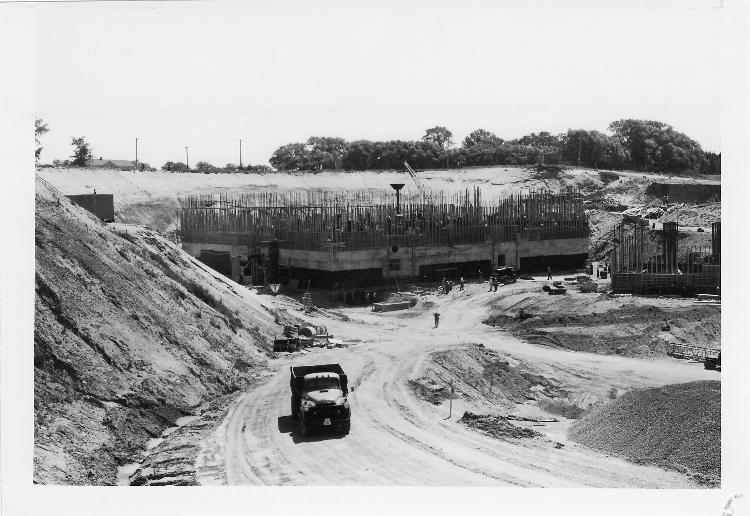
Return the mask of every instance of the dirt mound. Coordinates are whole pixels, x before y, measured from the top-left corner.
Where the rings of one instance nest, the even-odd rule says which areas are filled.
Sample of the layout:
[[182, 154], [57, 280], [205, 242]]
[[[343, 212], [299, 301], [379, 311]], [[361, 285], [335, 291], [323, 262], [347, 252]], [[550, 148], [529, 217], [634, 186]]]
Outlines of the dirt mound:
[[494, 415], [479, 415], [466, 411], [458, 421], [469, 427], [496, 438], [529, 438], [540, 437], [543, 435], [531, 429], [519, 427], [513, 424], [505, 417]]
[[648, 187], [645, 192], [649, 196], [658, 199], [668, 198], [669, 202], [703, 202], [720, 200], [721, 196], [721, 184], [697, 183], [687, 183], [653, 182]]
[[721, 221], [721, 203], [717, 203], [698, 205], [681, 204], [670, 207], [666, 212], [659, 220], [661, 222], [677, 222], [682, 226], [689, 226], [710, 227], [711, 223]]
[[209, 398], [238, 389], [264, 367], [270, 337], [283, 317], [262, 308], [249, 292], [238, 292], [153, 231], [132, 227], [105, 226], [81, 209], [52, 195], [39, 185], [36, 202], [36, 290], [34, 352], [35, 380], [35, 435], [34, 482], [68, 484], [115, 484], [117, 467], [129, 462], [144, 443]]
[[499, 409], [510, 409], [521, 403], [530, 401], [567, 399], [568, 393], [558, 387], [558, 383], [554, 380], [538, 374], [527, 364], [502, 356], [480, 344], [472, 344], [453, 349], [431, 353], [420, 378], [409, 382], [410, 387], [417, 396], [433, 404], [439, 404], [449, 398], [451, 381], [456, 395], [473, 406], [489, 412], [495, 412]]
[[[539, 344], [581, 351], [639, 357], [653, 357], [666, 356], [666, 344], [685, 344], [713, 348], [720, 347], [721, 310], [719, 306], [697, 306], [690, 300], [677, 301], [669, 299], [629, 297], [625, 298], [612, 298], [604, 294], [571, 294], [564, 304], [557, 303], [541, 291], [507, 296], [496, 304], [484, 323], [506, 329], [516, 336]], [[522, 307], [530, 317], [520, 322], [517, 311]], [[662, 325], [665, 320], [670, 321], [670, 331], [662, 331]]]
[[699, 381], [628, 392], [616, 400], [597, 408], [573, 424], [570, 429], [571, 439], [601, 451], [623, 456], [634, 462], [655, 465], [681, 471], [691, 476], [696, 480], [707, 485], [718, 486], [720, 482], [721, 460], [720, 381]]

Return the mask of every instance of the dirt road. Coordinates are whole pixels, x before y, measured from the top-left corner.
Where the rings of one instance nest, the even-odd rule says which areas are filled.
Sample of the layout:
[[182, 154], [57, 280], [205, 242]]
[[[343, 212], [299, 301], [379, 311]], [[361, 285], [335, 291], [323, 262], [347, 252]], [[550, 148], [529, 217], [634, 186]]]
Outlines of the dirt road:
[[[238, 398], [215, 433], [205, 441], [196, 463], [198, 481], [203, 484], [305, 485], [483, 485], [549, 487], [586, 486], [613, 487], [695, 487], [685, 476], [657, 468], [640, 466], [587, 449], [565, 439], [566, 422], [535, 429], [545, 434], [545, 438], [504, 441], [487, 436], [456, 422], [464, 411], [471, 408], [465, 400], [454, 400], [452, 418], [448, 418], [448, 405], [435, 406], [417, 398], [409, 388], [406, 380], [417, 378], [429, 353], [479, 342], [503, 355], [532, 364], [538, 372], [556, 380], [572, 394], [600, 397], [612, 390], [673, 383], [717, 376], [697, 365], [670, 360], [644, 360], [579, 353], [525, 343], [480, 323], [492, 294], [484, 292], [484, 286], [468, 285], [466, 291], [431, 297], [436, 307], [399, 313], [377, 314], [361, 308], [344, 309], [351, 321], [325, 320], [330, 332], [354, 344], [346, 349], [322, 350], [277, 361], [277, 372]], [[303, 439], [290, 415], [288, 380], [289, 364], [340, 362], [350, 377], [352, 420], [349, 436], [321, 435]], [[440, 329], [432, 329], [432, 314], [436, 310], [441, 313]]]

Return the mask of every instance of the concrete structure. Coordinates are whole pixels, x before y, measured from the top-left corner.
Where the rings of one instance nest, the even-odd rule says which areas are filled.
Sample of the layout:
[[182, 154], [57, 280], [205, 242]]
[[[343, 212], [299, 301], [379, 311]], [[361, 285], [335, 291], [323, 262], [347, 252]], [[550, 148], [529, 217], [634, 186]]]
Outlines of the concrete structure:
[[65, 196], [76, 204], [82, 207], [92, 213], [105, 222], [114, 222], [115, 217], [113, 203], [113, 194], [95, 194], [71, 195]]
[[[611, 241], [615, 244], [610, 256], [610, 262], [612, 270], [612, 290], [617, 293], [660, 294], [677, 294], [689, 296], [702, 293], [719, 295], [721, 282], [720, 249], [720, 223], [712, 223], [712, 241], [710, 247], [701, 245], [690, 245], [680, 248], [679, 226], [677, 222], [665, 222], [662, 230], [653, 234], [646, 233], [647, 223], [643, 221], [634, 223], [622, 223], [613, 230]], [[655, 237], [660, 233], [660, 238]]]
[[[270, 197], [239, 198], [198, 196], [185, 199], [179, 214], [179, 234], [184, 250], [210, 264], [221, 253], [236, 266], [222, 266], [221, 271], [234, 279], [256, 283], [296, 280], [303, 284], [338, 290], [355, 289], [369, 285], [390, 284], [403, 279], [430, 280], [488, 275], [493, 267], [509, 265], [526, 272], [582, 268], [587, 257], [589, 230], [580, 195], [572, 190], [561, 194], [538, 192], [515, 196], [492, 203], [482, 203], [477, 189], [472, 196], [467, 192], [449, 199], [443, 194], [434, 205], [404, 200], [398, 210], [391, 193], [379, 202], [353, 194], [329, 197], [297, 199]], [[269, 253], [269, 241], [279, 249], [275, 254]], [[267, 279], [278, 274], [278, 281]]]

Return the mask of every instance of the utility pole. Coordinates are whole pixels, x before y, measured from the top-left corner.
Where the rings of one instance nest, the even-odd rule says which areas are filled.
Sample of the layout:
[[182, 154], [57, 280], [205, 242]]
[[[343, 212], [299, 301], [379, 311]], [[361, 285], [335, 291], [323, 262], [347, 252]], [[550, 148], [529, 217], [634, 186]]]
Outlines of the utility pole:
[[189, 171], [189, 159], [188, 148], [186, 145], [185, 149], [186, 153], [186, 166]]
[[453, 380], [451, 380], [450, 384], [450, 388], [449, 409], [449, 415], [447, 419], [450, 419], [452, 416], [452, 405], [454, 390], [453, 384]]
[[137, 172], [139, 168], [138, 165], [138, 139], [136, 136], [135, 141], [135, 169]]
[[239, 166], [241, 170], [242, 168], [242, 139], [239, 139]]

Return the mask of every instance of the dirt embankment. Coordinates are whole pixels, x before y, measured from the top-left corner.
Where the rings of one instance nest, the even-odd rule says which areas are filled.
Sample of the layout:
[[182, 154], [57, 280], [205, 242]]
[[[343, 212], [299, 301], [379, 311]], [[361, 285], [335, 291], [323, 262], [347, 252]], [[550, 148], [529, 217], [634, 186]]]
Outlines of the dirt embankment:
[[574, 440], [598, 450], [623, 456], [636, 463], [655, 465], [680, 471], [687, 474], [699, 483], [714, 487], [720, 486], [721, 468], [721, 452], [720, 381], [699, 381], [689, 383], [632, 391], [607, 404], [597, 408], [571, 426], [570, 437]]
[[451, 382], [456, 395], [471, 403], [474, 408], [495, 411], [512, 409], [516, 404], [538, 399], [554, 399], [567, 396], [566, 392], [562, 391], [554, 380], [535, 374], [529, 366], [508, 357], [502, 357], [494, 351], [487, 349], [481, 344], [473, 344], [454, 349], [432, 353], [420, 377], [410, 383], [413, 391], [423, 399], [438, 404], [450, 396], [448, 386]]
[[287, 316], [266, 311], [250, 293], [235, 291], [152, 230], [102, 225], [82, 210], [54, 197], [38, 184], [36, 204], [36, 290], [34, 347], [35, 383], [35, 433], [34, 482], [56, 484], [115, 484], [117, 467], [130, 462], [149, 438], [155, 438], [182, 416], [191, 414], [194, 408], [213, 397], [239, 389], [264, 368], [270, 335]]
[[[649, 298], [632, 296], [622, 297], [611, 297], [605, 294], [585, 294], [571, 291], [565, 296], [549, 296], [542, 292], [529, 292], [529, 284], [524, 291], [511, 291], [495, 303], [484, 323], [506, 329], [514, 335], [535, 343], [579, 351], [639, 357], [665, 356], [666, 344], [673, 343], [715, 348], [720, 347], [721, 314], [719, 306], [697, 306], [690, 300]], [[518, 314], [522, 307], [526, 317], [521, 321]], [[663, 329], [666, 320], [669, 330]]]

